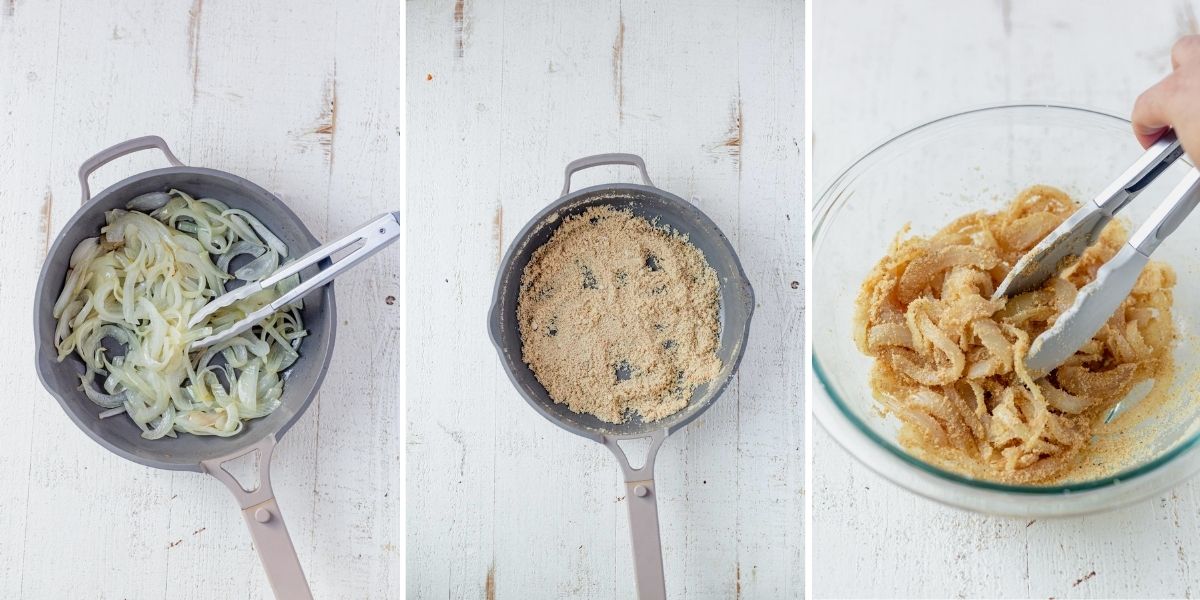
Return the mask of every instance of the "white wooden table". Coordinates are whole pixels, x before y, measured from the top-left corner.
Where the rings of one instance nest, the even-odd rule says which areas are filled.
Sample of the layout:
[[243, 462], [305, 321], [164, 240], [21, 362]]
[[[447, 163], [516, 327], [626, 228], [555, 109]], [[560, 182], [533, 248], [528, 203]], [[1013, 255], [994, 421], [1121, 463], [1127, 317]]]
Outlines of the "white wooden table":
[[[1169, 1], [1138, 2], [914, 1], [899, 3], [842, 0], [818, 2], [813, 6], [813, 81], [814, 191], [819, 194], [848, 163], [887, 137], [920, 122], [969, 107], [1007, 102], [1048, 101], [1088, 106], [1116, 114], [1128, 114], [1136, 94], [1169, 71], [1169, 49], [1176, 36], [1196, 32], [1200, 3]], [[1031, 521], [984, 517], [946, 508], [898, 488], [857, 463], [817, 425], [814, 435], [813, 512], [813, 586], [817, 597], [1148, 597], [1192, 597], [1200, 593], [1200, 481], [1193, 481], [1160, 498], [1114, 512], [1070, 520]]]
[[[110, 454], [79, 431], [37, 381], [31, 356], [33, 291], [47, 245], [81, 202], [76, 172], [83, 159], [115, 142], [151, 133], [163, 136], [185, 163], [230, 171], [261, 184], [291, 205], [319, 238], [337, 235], [381, 212], [401, 209], [403, 150], [402, 2], [394, 0], [348, 5], [292, 0], [269, 3], [224, 1], [99, 3], [80, 0], [6, 0], [0, 4], [0, 204], [0, 253], [5, 257], [0, 302], [6, 325], [0, 344], [0, 364], [6, 365], [4, 456], [0, 463], [0, 598], [264, 598], [271, 594], [234, 500], [218, 481], [198, 474], [152, 470]], [[337, 281], [340, 320], [335, 355], [321, 395], [276, 449], [272, 481], [302, 564], [317, 598], [401, 597], [402, 426], [399, 410], [401, 253], [392, 248]], [[141, 170], [165, 165], [159, 156], [145, 153], [104, 167], [93, 179], [94, 190]]]
[[[668, 594], [674, 598], [797, 598], [803, 596], [802, 439], [802, 171], [803, 4], [781, 1], [697, 2], [546, 2], [411, 2], [408, 7], [409, 231], [408, 408], [408, 593], [412, 598], [632, 598], [634, 591], [626, 509], [616, 462], [606, 448], [566, 432], [534, 412], [511, 386], [486, 335], [485, 319], [498, 263], [516, 231], [561, 192], [563, 167], [572, 159], [601, 152], [631, 152], [644, 156], [656, 185], [693, 201], [714, 219], [735, 245], [757, 292], [757, 311], [738, 378], [707, 413], [664, 443], [656, 467]], [[628, 167], [581, 172], [576, 185], [634, 179]]]

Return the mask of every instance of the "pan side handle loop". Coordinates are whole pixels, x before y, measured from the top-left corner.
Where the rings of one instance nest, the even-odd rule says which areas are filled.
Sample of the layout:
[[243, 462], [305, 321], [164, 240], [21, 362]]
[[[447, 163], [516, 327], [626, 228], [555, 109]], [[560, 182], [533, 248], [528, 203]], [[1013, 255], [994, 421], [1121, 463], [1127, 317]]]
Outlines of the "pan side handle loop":
[[78, 172], [82, 193], [82, 203], [88, 202], [91, 198], [88, 178], [95, 170], [117, 158], [145, 149], [156, 148], [161, 151], [172, 166], [183, 166], [182, 162], [176, 157], [162, 138], [158, 136], [144, 136], [124, 141], [99, 152], [82, 163]]
[[[219, 480], [228, 487], [237, 500], [268, 579], [276, 598], [308, 600], [313, 598], [271, 487], [270, 478], [270, 462], [276, 442], [274, 435], [270, 435], [248, 449], [200, 462], [205, 472]], [[223, 466], [227, 463], [258, 451], [258, 485], [249, 491]]]
[[607, 165], [628, 165], [637, 167], [640, 171], [642, 179], [645, 185], [653, 187], [654, 185], [648, 175], [644, 160], [639, 156], [627, 153], [606, 153], [580, 158], [571, 162], [566, 166], [564, 187], [561, 195], [566, 196], [570, 191], [571, 176], [576, 172], [596, 166]]
[[665, 428], [650, 435], [651, 442], [644, 464], [638, 469], [631, 468], [628, 458], [616, 439], [605, 436], [603, 442], [619, 460], [625, 479], [626, 501], [628, 506], [635, 575], [639, 600], [665, 600], [666, 595], [653, 469], [656, 454], [669, 432]]

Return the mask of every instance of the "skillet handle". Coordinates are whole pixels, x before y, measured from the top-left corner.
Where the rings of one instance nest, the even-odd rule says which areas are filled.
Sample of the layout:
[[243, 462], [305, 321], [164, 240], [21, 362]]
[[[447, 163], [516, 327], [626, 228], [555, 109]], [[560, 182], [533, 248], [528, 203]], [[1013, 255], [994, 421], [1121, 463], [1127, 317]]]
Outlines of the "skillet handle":
[[636, 469], [632, 468], [624, 451], [613, 438], [604, 437], [603, 442], [617, 457], [626, 480], [626, 501], [628, 505], [637, 594], [638, 600], [666, 600], [665, 584], [653, 467], [657, 451], [669, 432], [664, 429], [650, 435], [651, 442], [644, 465]]
[[86, 203], [91, 197], [88, 181], [88, 177], [98, 168], [117, 158], [142, 150], [153, 148], [158, 148], [165, 156], [172, 166], [184, 166], [182, 162], [176, 157], [162, 138], [158, 136], [145, 136], [124, 141], [99, 152], [82, 163], [79, 172], [79, 176], [82, 193], [82, 203]]
[[571, 176], [576, 172], [592, 167], [604, 165], [628, 165], [637, 167], [640, 171], [644, 183], [648, 186], [654, 186], [648, 175], [644, 160], [640, 156], [626, 153], [606, 153], [580, 158], [569, 163], [566, 168], [564, 187], [561, 195], [566, 196], [570, 191]]
[[[244, 451], [212, 459], [201, 461], [203, 469], [228, 487], [237, 500], [268, 579], [276, 598], [308, 600], [313, 598], [271, 487], [269, 474], [271, 457], [276, 443], [275, 436], [271, 435]], [[223, 465], [228, 462], [248, 455], [258, 451], [258, 469], [259, 483], [252, 489], [246, 489]]]

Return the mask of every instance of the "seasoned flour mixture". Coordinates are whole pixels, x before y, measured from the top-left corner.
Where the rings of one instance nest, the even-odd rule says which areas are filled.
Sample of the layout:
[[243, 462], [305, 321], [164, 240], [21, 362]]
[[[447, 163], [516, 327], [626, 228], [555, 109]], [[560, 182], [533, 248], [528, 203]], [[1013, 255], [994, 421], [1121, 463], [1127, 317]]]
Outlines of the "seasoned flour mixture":
[[702, 253], [683, 237], [660, 229], [630, 212], [600, 206], [566, 219], [547, 243], [535, 251], [523, 273], [517, 313], [522, 340], [523, 358], [556, 403], [564, 404], [577, 413], [589, 413], [610, 424], [628, 421], [636, 411], [644, 421], [656, 421], [684, 409], [695, 387], [713, 380], [722, 366], [718, 356], [718, 280]]
[[1028, 372], [1023, 365], [1030, 343], [1072, 304], [1079, 289], [1095, 278], [1099, 267], [1117, 253], [1127, 236], [1121, 222], [1110, 222], [1095, 245], [1040, 289], [1004, 299], [991, 300], [992, 292], [1016, 261], [1078, 207], [1063, 191], [1036, 185], [1023, 192], [999, 213], [974, 213], [961, 217], [930, 237], [906, 237], [903, 230], [863, 284], [857, 303], [857, 345], [874, 359], [870, 384], [884, 411], [896, 415], [903, 424], [899, 442], [921, 458], [966, 475], [1010, 483], [1047, 483], [1080, 476], [1092, 449], [1092, 435], [1105, 414], [1138, 383], [1153, 378], [1158, 384], [1170, 380], [1172, 365], [1170, 350], [1176, 334], [1171, 315], [1174, 272], [1165, 264], [1152, 260], [1144, 269], [1133, 291], [1103, 328], [1071, 358], [1044, 378]]

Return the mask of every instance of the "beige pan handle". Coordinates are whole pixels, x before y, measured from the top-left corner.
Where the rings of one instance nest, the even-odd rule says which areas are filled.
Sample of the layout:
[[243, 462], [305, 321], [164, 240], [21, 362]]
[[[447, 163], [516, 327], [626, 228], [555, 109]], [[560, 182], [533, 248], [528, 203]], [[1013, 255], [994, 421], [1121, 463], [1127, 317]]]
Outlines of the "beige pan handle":
[[653, 183], [649, 177], [644, 160], [640, 156], [626, 153], [606, 153], [576, 159], [568, 164], [565, 170], [565, 180], [562, 195], [566, 196], [570, 191], [572, 176], [575, 172], [597, 166], [608, 165], [625, 165], [634, 166], [639, 169], [643, 181], [646, 186], [654, 187]]
[[85, 161], [81, 166], [78, 173], [82, 195], [82, 202], [86, 203], [91, 199], [91, 195], [88, 178], [95, 170], [117, 158], [142, 150], [157, 148], [164, 154], [168, 162], [173, 166], [184, 166], [182, 162], [176, 157], [162, 138], [158, 136], [144, 136], [119, 143], [101, 151]]
[[632, 467], [624, 450], [619, 446], [617, 438], [603, 437], [602, 443], [611, 450], [618, 460], [626, 481], [626, 500], [629, 511], [632, 553], [638, 600], [665, 600], [666, 592], [653, 468], [657, 452], [670, 431], [663, 429], [649, 434], [650, 443], [644, 463], [638, 468]]
[[[247, 450], [200, 462], [205, 471], [225, 484], [237, 499], [268, 579], [276, 598], [290, 600], [312, 600], [310, 590], [271, 487], [269, 474], [271, 457], [277, 440], [271, 434]], [[258, 451], [258, 485], [252, 490], [247, 489], [222, 465]]]

